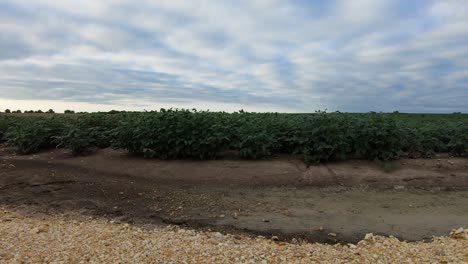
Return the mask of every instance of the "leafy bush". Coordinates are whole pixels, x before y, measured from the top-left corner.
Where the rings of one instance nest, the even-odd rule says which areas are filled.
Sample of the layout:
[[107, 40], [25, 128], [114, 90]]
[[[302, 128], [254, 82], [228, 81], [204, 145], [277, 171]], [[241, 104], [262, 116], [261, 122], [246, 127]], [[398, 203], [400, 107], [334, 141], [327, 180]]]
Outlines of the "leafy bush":
[[457, 156], [462, 156], [468, 154], [468, 127], [464, 126], [462, 125], [464, 124], [456, 124], [451, 128], [450, 135], [450, 139], [447, 144], [447, 147], [448, 151]]
[[247, 133], [243, 132], [246, 133], [241, 136], [241, 140], [235, 144], [234, 144], [238, 150], [240, 157], [245, 158], [249, 158], [256, 159], [272, 155], [272, 151], [276, 145], [276, 141], [274, 137], [266, 131], [259, 131], [255, 133]]
[[6, 133], [11, 126], [14, 120], [14, 119], [9, 116], [0, 116], [0, 142], [4, 142], [5, 141], [5, 137]]
[[351, 149], [348, 138], [350, 132], [347, 120], [338, 115], [327, 114], [323, 112], [319, 112], [314, 115], [304, 118], [299, 122], [295, 122], [294, 133], [290, 137], [290, 145], [292, 145], [294, 150], [292, 153], [301, 154], [307, 163], [317, 163], [323, 161], [338, 159], [344, 159], [349, 156]]
[[11, 125], [6, 133], [5, 138], [7, 144], [16, 148], [17, 153], [22, 154], [29, 154], [34, 153], [42, 149], [56, 146], [56, 136], [62, 133], [64, 128], [62, 120], [49, 118], [29, 118], [25, 117], [22, 119], [16, 119], [17, 122], [12, 124]]
[[[235, 113], [231, 116], [226, 126], [229, 127], [230, 134], [227, 135], [230, 139], [230, 149], [239, 151], [239, 157], [256, 159], [266, 157], [272, 155], [273, 151], [278, 147], [278, 138], [277, 138], [272, 120], [271, 114], [259, 114], [244, 112]], [[277, 123], [281, 123], [281, 119], [276, 119]]]
[[257, 159], [282, 153], [287, 154], [301, 155], [307, 163], [316, 163], [324, 161], [357, 158], [388, 160], [403, 157], [432, 157], [435, 153], [448, 152], [459, 156], [468, 155], [468, 116], [463, 114], [451, 115], [374, 113], [356, 114], [319, 112], [310, 114], [249, 113], [242, 111], [233, 114], [215, 112], [163, 109], [157, 112], [117, 112], [48, 117], [4, 115], [0, 116], [0, 137], [10, 145], [16, 147], [19, 153], [33, 153], [42, 149], [61, 146], [71, 149], [74, 155], [84, 154], [95, 149], [108, 147], [123, 148], [129, 151], [149, 158], [172, 159], [190, 158], [203, 159], [212, 159], [221, 156], [226, 151], [236, 152], [242, 158]]
[[72, 118], [73, 122], [68, 123], [63, 136], [57, 136], [59, 146], [63, 146], [72, 150], [72, 155], [80, 155], [89, 153], [98, 148], [106, 148], [111, 146], [113, 130], [117, 121], [104, 115], [96, 114], [91, 114]]
[[226, 134], [229, 129], [216, 121], [217, 114], [205, 112], [192, 112], [185, 110], [162, 110], [161, 112], [149, 113], [125, 114], [115, 131], [114, 146], [126, 149], [133, 153], [142, 154], [146, 157], [152, 157], [164, 159], [187, 158], [197, 158], [201, 159], [210, 158], [215, 158], [221, 150], [225, 149], [229, 140]]
[[353, 145], [353, 149], [357, 156], [370, 159], [388, 160], [398, 158], [403, 147], [402, 142], [402, 133], [394, 120], [383, 115], [377, 114], [370, 114], [368, 118], [356, 120], [356, 124], [354, 126], [354, 134], [351, 140]]

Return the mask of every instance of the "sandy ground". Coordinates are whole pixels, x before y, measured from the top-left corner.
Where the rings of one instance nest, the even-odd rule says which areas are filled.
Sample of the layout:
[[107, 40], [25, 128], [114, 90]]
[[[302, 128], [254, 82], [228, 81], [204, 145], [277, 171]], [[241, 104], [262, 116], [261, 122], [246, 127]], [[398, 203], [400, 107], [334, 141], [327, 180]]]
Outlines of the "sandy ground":
[[430, 243], [417, 242], [413, 243], [401, 241], [393, 237], [385, 237], [368, 235], [357, 244], [333, 245], [310, 243], [295, 240], [291, 243], [276, 241], [276, 237], [254, 237], [239, 235], [222, 234], [217, 232], [203, 232], [171, 226], [155, 228], [151, 230], [143, 229], [133, 225], [117, 223], [102, 218], [86, 217], [80, 214], [59, 215], [39, 214], [29, 215], [3, 206], [0, 210], [0, 263], [7, 263], [468, 263], [468, 230], [461, 230], [452, 233], [451, 237], [434, 237]]

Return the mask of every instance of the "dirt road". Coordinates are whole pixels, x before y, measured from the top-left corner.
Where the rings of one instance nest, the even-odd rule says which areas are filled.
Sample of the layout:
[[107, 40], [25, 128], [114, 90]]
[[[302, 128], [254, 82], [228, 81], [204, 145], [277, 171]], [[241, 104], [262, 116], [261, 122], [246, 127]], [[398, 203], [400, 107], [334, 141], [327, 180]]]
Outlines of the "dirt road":
[[468, 225], [467, 159], [404, 160], [392, 165], [394, 169], [388, 172], [372, 162], [356, 161], [308, 167], [298, 161], [282, 158], [258, 162], [235, 160], [205, 161], [162, 161], [133, 158], [114, 150], [105, 150], [87, 157], [72, 157], [62, 149], [29, 156], [17, 156], [4, 149], [0, 157], [0, 204], [11, 206], [25, 212], [65, 213], [69, 212], [103, 216], [118, 222], [132, 223], [145, 227], [152, 227], [169, 223], [225, 232], [253, 234], [275, 235], [282, 239], [303, 238], [310, 241], [329, 242], [357, 242], [367, 233], [391, 235], [408, 240], [430, 239], [434, 235], [445, 235], [449, 230]]

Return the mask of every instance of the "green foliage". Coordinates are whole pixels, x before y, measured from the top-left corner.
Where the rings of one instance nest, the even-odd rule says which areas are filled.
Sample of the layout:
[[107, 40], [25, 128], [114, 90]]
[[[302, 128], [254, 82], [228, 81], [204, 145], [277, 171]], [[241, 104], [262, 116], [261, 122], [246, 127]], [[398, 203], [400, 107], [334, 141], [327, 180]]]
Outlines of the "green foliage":
[[228, 132], [229, 127], [223, 126], [222, 122], [216, 122], [218, 114], [205, 112], [192, 112], [185, 110], [163, 110], [161, 112], [124, 114], [121, 115], [121, 120], [115, 131], [114, 147], [124, 148], [133, 153], [141, 154], [147, 157], [153, 157], [163, 159], [188, 158], [197, 158], [201, 159], [214, 158], [218, 155], [220, 151], [227, 147], [229, 139], [226, 135]]
[[[277, 137], [275, 127], [272, 122], [273, 121], [270, 114], [258, 114], [241, 111], [241, 112], [228, 116], [229, 120], [227, 125], [229, 127], [230, 134], [228, 135], [231, 140], [230, 148], [238, 151], [240, 157], [256, 159], [272, 155], [272, 152], [277, 148], [279, 139]], [[283, 120], [277, 119], [278, 125]]]
[[370, 114], [368, 118], [357, 120], [354, 129], [354, 134], [351, 140], [355, 152], [357, 156], [369, 159], [390, 160], [399, 157], [402, 146], [401, 142], [402, 140], [402, 135], [399, 128], [394, 120], [381, 114]]
[[353, 132], [350, 120], [345, 118], [339, 114], [327, 114], [323, 112], [319, 112], [314, 115], [312, 115], [303, 122], [297, 122], [296, 134], [293, 138], [296, 145], [296, 153], [302, 154], [306, 163], [316, 163], [324, 161], [348, 158], [352, 152], [352, 145], [350, 140]]
[[81, 155], [89, 153], [98, 148], [106, 148], [111, 146], [111, 136], [112, 132], [115, 127], [116, 121], [111, 118], [104, 115], [96, 114], [92, 114], [90, 115], [85, 115], [70, 119], [73, 122], [68, 123], [63, 136], [57, 136], [59, 146], [64, 146], [71, 149], [73, 155]]
[[9, 116], [1, 115], [0, 118], [0, 142], [4, 142], [6, 133], [8, 130], [12, 125], [15, 119]]
[[450, 129], [450, 138], [448, 142], [447, 143], [447, 150], [454, 155], [459, 156], [460, 156], [468, 154], [468, 127], [466, 126], [462, 126], [464, 125], [460, 123], [458, 124], [454, 124]]
[[71, 149], [73, 155], [80, 155], [85, 154], [92, 151], [95, 144], [94, 140], [90, 134], [90, 128], [82, 129], [78, 127], [71, 127], [67, 129], [67, 133], [63, 136], [57, 138], [58, 142], [59, 142], [58, 146], [64, 146]]
[[11, 110], [9, 109], [5, 109], [5, 113], [11, 113]]
[[42, 118], [20, 117], [10, 124], [11, 125], [5, 135], [6, 142], [7, 144], [16, 148], [17, 153], [22, 154], [29, 154], [37, 152], [41, 149], [53, 147], [56, 145], [55, 136], [62, 133], [64, 128], [64, 123], [62, 120], [50, 118]]
[[325, 161], [358, 158], [383, 161], [387, 161], [403, 157], [431, 157], [437, 153], [446, 152], [458, 157], [468, 155], [468, 116], [464, 114], [435, 115], [431, 114], [379, 113], [354, 114], [321, 112], [307, 114], [250, 113], [243, 111], [231, 114], [227, 113], [183, 110], [163, 110], [155, 112], [117, 112], [74, 115], [40, 116], [28, 116], [0, 115], [0, 138], [17, 149], [18, 153], [33, 153], [40, 150], [59, 146], [69, 148], [74, 155], [86, 154], [96, 149], [110, 147], [121, 148], [148, 158], [171, 159], [191, 158], [200, 159], [212, 159], [222, 156], [226, 151], [238, 153], [239, 157], [249, 159], [258, 159], [280, 154], [300, 155], [308, 163], [317, 163]]

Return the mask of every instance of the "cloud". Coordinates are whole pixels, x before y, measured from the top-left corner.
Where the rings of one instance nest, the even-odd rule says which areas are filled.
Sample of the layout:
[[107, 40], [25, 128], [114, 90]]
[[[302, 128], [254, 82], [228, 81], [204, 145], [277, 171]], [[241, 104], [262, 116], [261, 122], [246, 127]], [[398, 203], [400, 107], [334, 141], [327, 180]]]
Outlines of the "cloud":
[[9, 108], [20, 102], [56, 102], [58, 108], [68, 101], [80, 107], [90, 104], [104, 108], [111, 106], [121, 109], [156, 109], [162, 106], [197, 107], [232, 111], [240, 108], [270, 111], [309, 112], [321, 109], [348, 111], [380, 111], [439, 112], [468, 111], [467, 99], [468, 69], [468, 2], [460, 0], [436, 1], [370, 0], [348, 1], [259, 0], [253, 1], [140, 1], [136, 4], [129, 0], [94, 1], [4, 0], [0, 6], [0, 97]]

